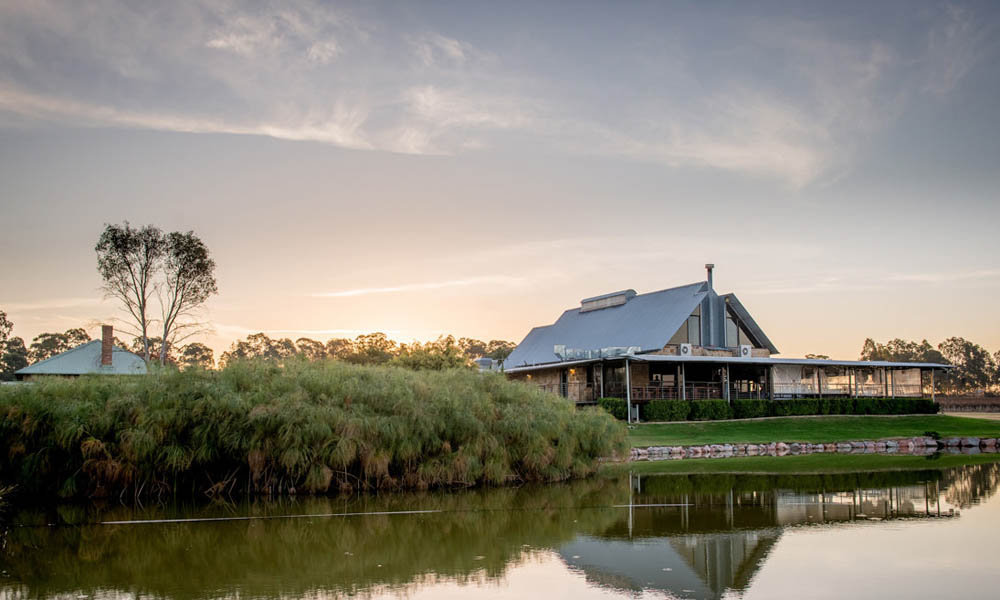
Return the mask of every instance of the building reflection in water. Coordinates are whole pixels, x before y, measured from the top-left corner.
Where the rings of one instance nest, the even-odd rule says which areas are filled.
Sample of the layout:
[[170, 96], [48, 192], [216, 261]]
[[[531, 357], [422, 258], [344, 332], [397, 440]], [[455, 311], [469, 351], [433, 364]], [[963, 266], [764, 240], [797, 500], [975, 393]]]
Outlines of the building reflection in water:
[[[786, 528], [850, 523], [863, 527], [890, 520], [959, 518], [960, 510], [993, 495], [997, 489], [1000, 467], [996, 463], [938, 471], [879, 474], [864, 476], [734, 477], [728, 482], [724, 476], [630, 475], [630, 502], [622, 507], [626, 515], [601, 535], [580, 536], [558, 550], [566, 564], [583, 572], [592, 583], [622, 591], [659, 590], [688, 598], [721, 598], [729, 591], [745, 591]], [[772, 490], [760, 484], [768, 480], [777, 484]], [[782, 482], [798, 489], [781, 488]], [[710, 492], [702, 491], [710, 485], [716, 488]]]
[[[747, 591], [765, 563], [782, 564], [776, 549], [784, 534], [793, 528], [820, 533], [818, 544], [836, 529], [900, 527], [908, 522], [939, 520], [961, 525], [979, 517], [967, 509], [996, 493], [1000, 465], [991, 463], [940, 469], [840, 474], [790, 475], [639, 475], [603, 476], [562, 484], [332, 498], [292, 498], [236, 504], [136, 506], [60, 505], [49, 508], [28, 506], [11, 515], [10, 527], [0, 533], [0, 598], [116, 597], [124, 595], [181, 600], [402, 595], [424, 593], [433, 598], [442, 585], [460, 583], [462, 597], [494, 591], [529, 562], [540, 565], [536, 585], [587, 581], [594, 596], [650, 592], [688, 598], [718, 598]], [[933, 544], [941, 529], [927, 529], [926, 544]], [[996, 501], [984, 510], [1000, 509]]]

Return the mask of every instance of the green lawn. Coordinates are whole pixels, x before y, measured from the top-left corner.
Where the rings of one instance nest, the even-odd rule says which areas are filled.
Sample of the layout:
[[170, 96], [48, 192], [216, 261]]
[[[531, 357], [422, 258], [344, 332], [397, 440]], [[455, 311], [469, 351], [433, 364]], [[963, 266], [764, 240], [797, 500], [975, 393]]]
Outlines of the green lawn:
[[942, 469], [965, 465], [1000, 462], [1000, 455], [994, 454], [966, 455], [907, 456], [903, 455], [898, 456], [871, 454], [852, 455], [842, 454], [812, 454], [808, 455], [777, 457], [767, 456], [716, 459], [694, 459], [651, 461], [638, 461], [608, 465], [605, 470], [610, 474], [622, 470], [646, 475], [663, 474], [821, 474], [905, 470]]
[[916, 436], [928, 431], [937, 431], [942, 437], [959, 436], [1000, 437], [1000, 420], [991, 420], [941, 415], [921, 415], [917, 416], [847, 416], [785, 417], [732, 421], [717, 421], [640, 424], [630, 430], [629, 437], [632, 447], [639, 447], [729, 443], [768, 443], [774, 441], [793, 441], [814, 443]]

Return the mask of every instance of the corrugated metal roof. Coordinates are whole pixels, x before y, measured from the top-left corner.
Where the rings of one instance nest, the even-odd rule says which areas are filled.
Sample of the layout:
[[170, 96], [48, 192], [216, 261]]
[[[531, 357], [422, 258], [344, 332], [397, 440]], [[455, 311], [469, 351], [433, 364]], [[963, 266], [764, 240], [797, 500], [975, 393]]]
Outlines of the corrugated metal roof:
[[[711, 356], [684, 356], [649, 354], [641, 354], [607, 360], [619, 360], [627, 358], [631, 361], [640, 362], [705, 363], [727, 363], [733, 365], [745, 364], [768, 365], [836, 366], [868, 367], [921, 368], [952, 369], [954, 365], [931, 363], [876, 361], [861, 361], [821, 359], [761, 357], [747, 358]], [[509, 368], [504, 371], [515, 373], [550, 368], [555, 368], [600, 362], [601, 359], [589, 359]]]
[[684, 323], [707, 293], [707, 283], [699, 282], [683, 286], [634, 296], [623, 305], [583, 312], [578, 307], [566, 310], [553, 325], [533, 328], [505, 361], [508, 371], [517, 366], [556, 362], [561, 358], [554, 353], [555, 345], [564, 345], [568, 349], [593, 350], [612, 347], [640, 347], [642, 352], [660, 350]]
[[16, 375], [73, 375], [96, 374], [147, 374], [146, 364], [140, 356], [118, 347], [113, 347], [112, 358], [112, 365], [105, 367], [101, 365], [101, 340], [95, 340], [26, 367], [15, 372]]

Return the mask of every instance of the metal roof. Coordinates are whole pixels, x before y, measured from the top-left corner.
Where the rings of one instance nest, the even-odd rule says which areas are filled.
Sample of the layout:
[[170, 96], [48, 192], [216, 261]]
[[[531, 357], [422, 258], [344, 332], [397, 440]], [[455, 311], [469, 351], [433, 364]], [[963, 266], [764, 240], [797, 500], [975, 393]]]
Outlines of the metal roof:
[[101, 365], [101, 353], [102, 341], [97, 339], [33, 364], [15, 372], [16, 375], [73, 375], [96, 374], [147, 374], [147, 366], [141, 357], [117, 346], [113, 347], [112, 356], [112, 365], [106, 367]]
[[[744, 364], [767, 365], [835, 366], [846, 366], [870, 368], [884, 367], [897, 368], [921, 368], [952, 369], [954, 365], [934, 363], [876, 361], [862, 361], [819, 359], [760, 357], [746, 358], [718, 356], [685, 356], [650, 354], [639, 354], [613, 358], [608, 360], [622, 360], [626, 358], [631, 361], [638, 362], [706, 363], [726, 363], [734, 365]], [[603, 359], [566, 361], [527, 366], [515, 367], [504, 369], [509, 373], [523, 372], [551, 368], [558, 368], [599, 362]]]
[[569, 349], [593, 350], [614, 347], [637, 347], [644, 351], [659, 351], [678, 330], [708, 293], [706, 281], [634, 296], [622, 305], [582, 312], [579, 307], [566, 310], [553, 325], [533, 328], [505, 361], [507, 372], [519, 366], [557, 362], [561, 358], [553, 352], [556, 345], [563, 345]]

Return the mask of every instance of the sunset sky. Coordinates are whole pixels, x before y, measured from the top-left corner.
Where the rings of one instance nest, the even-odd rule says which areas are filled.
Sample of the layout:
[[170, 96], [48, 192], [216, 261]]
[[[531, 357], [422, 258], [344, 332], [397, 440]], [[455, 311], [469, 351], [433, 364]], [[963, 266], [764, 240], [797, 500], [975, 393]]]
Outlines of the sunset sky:
[[954, 334], [1000, 350], [996, 295], [1000, 292], [1000, 4], [993, 2], [635, 2], [49, 2], [0, 1], [0, 305], [26, 342], [41, 332], [85, 326], [97, 337], [100, 323], [121, 315], [101, 295], [94, 246], [105, 223], [154, 224], [166, 230], [196, 231], [216, 258], [219, 293], [205, 309], [215, 332], [200, 339], [220, 352], [248, 333], [323, 340], [380, 330], [399, 340], [432, 339], [441, 334], [520, 341], [532, 326], [550, 323], [582, 298], [624, 288], [646, 292], [702, 280], [706, 261], [716, 263], [716, 290], [736, 293], [786, 357], [813, 352], [856, 359], [865, 337], [941, 340]]

